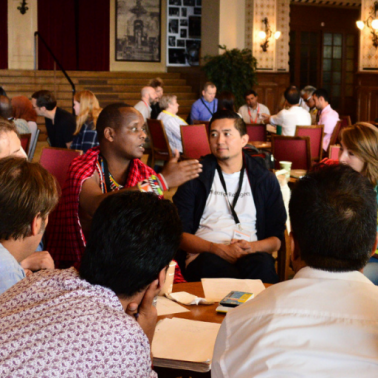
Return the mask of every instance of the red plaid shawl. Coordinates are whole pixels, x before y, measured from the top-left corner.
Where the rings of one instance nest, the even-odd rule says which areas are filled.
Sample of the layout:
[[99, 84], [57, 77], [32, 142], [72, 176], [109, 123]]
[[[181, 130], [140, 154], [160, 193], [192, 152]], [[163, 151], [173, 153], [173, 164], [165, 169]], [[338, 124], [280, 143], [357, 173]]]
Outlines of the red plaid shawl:
[[[78, 267], [86, 245], [86, 241], [81, 226], [79, 216], [79, 197], [84, 181], [89, 178], [94, 174], [100, 151], [100, 147], [94, 147], [85, 154], [77, 157], [72, 162], [69, 168], [68, 175], [58, 206], [50, 216], [48, 225], [46, 231], [46, 248], [52, 256], [57, 267], [64, 263]], [[141, 181], [156, 173], [138, 159], [134, 159], [131, 163], [125, 187], [130, 187], [134, 186]], [[186, 282], [182, 276], [180, 269], [176, 264], [175, 283]]]

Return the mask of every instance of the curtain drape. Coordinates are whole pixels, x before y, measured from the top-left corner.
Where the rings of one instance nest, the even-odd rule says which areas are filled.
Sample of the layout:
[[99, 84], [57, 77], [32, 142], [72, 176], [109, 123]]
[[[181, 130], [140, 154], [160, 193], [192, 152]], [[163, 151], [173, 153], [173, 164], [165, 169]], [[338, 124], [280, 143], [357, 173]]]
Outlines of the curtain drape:
[[[7, 0], [0, 0], [0, 69], [7, 69], [8, 67], [8, 38], [7, 27], [8, 29], [7, 22]], [[0, 85], [1, 87], [1, 82]]]

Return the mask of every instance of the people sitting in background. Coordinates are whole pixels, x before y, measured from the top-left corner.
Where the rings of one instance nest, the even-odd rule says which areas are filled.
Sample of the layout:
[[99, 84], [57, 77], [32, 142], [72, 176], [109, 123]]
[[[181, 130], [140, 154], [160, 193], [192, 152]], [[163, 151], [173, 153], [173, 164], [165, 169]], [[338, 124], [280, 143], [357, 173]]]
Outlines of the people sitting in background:
[[170, 147], [173, 153], [177, 149], [181, 154], [183, 151], [180, 127], [182, 125], [188, 125], [185, 121], [177, 115], [179, 107], [176, 96], [168, 95], [170, 96], [163, 96], [160, 101], [160, 106], [163, 110], [159, 115], [157, 119], [162, 121], [167, 135]]
[[156, 95], [156, 102], [152, 103], [151, 106], [151, 113], [150, 118], [153, 119], [157, 119], [158, 116], [162, 110], [161, 106], [160, 105], [160, 101], [163, 95], [163, 89], [164, 83], [162, 79], [158, 77], [150, 80], [148, 85], [153, 88], [155, 89]]
[[91, 148], [99, 145], [98, 141], [96, 127], [97, 120], [101, 110], [99, 103], [95, 95], [91, 91], [85, 90], [80, 92], [75, 93], [74, 100], [74, 110], [77, 118], [76, 121], [76, 129], [73, 140], [71, 145], [71, 149], [81, 150], [85, 153]]
[[291, 86], [286, 89], [284, 95], [287, 105], [288, 109], [283, 109], [276, 115], [269, 116], [268, 114], [261, 114], [266, 123], [269, 123], [273, 125], [278, 125], [282, 126], [282, 135], [287, 136], [295, 136], [296, 126], [311, 126], [311, 117], [308, 111], [299, 106], [300, 94], [299, 90], [295, 86]]
[[339, 115], [336, 111], [332, 109], [329, 103], [329, 98], [328, 93], [325, 89], [321, 88], [316, 90], [313, 94], [315, 105], [318, 110], [318, 119], [319, 117], [318, 125], [324, 125], [323, 150], [326, 152], [328, 149], [331, 137], [334, 129], [336, 125], [339, 120]]
[[15, 125], [8, 121], [0, 118], [0, 159], [5, 157], [12, 156], [26, 158], [26, 154], [21, 145], [19, 135]]
[[70, 148], [76, 127], [76, 121], [74, 115], [59, 107], [57, 107], [57, 103], [55, 97], [52, 92], [45, 90], [41, 90], [32, 94], [31, 102], [37, 114], [37, 115], [45, 117], [45, 123], [48, 136], [51, 147], [66, 148]]
[[211, 82], [206, 82], [203, 88], [202, 97], [195, 102], [192, 106], [190, 116], [191, 124], [195, 121], [209, 121], [213, 115], [217, 111], [218, 105], [218, 100], [215, 98], [217, 89], [215, 85]]
[[316, 108], [314, 99], [313, 95], [316, 90], [316, 88], [312, 86], [308, 86], [304, 87], [301, 92], [301, 97], [306, 107], [305, 109], [308, 110], [311, 116], [311, 124], [316, 126], [317, 122], [317, 117], [318, 109]]
[[377, 348], [378, 288], [361, 273], [368, 260], [377, 247], [377, 204], [375, 191], [369, 180], [346, 166], [334, 165], [308, 174], [300, 180], [292, 191], [289, 208], [291, 225], [291, 262], [296, 273], [293, 279], [269, 287], [255, 298], [230, 312], [222, 324], [216, 341], [212, 365], [212, 375], [217, 378], [228, 377], [251, 377], [274, 376], [322, 378], [326, 376], [351, 378], [375, 376], [378, 369], [378, 359]]
[[153, 87], [149, 86], [147, 86], [141, 89], [141, 101], [140, 101], [133, 107], [136, 109], [142, 114], [144, 121], [145, 123], [147, 119], [151, 118], [152, 104], [156, 102], [157, 100], [157, 96], [156, 91]]
[[110, 195], [120, 190], [153, 191], [160, 196], [169, 187], [178, 186], [190, 179], [197, 177], [201, 169], [201, 165], [195, 160], [189, 160], [178, 163], [179, 154], [169, 161], [162, 170], [162, 174], [158, 175], [149, 167], [142, 163], [140, 159], [144, 151], [143, 147], [146, 137], [143, 117], [137, 110], [123, 103], [107, 105], [101, 112], [97, 122], [97, 132], [100, 145], [90, 150], [85, 154], [76, 158], [71, 164], [68, 173], [68, 178], [57, 209], [53, 214], [46, 232], [47, 248], [52, 255], [56, 264], [60, 269], [74, 265], [79, 266], [89, 233], [93, 215], [102, 201]]
[[54, 262], [48, 252], [35, 252], [42, 238], [43, 233], [48, 221], [48, 216], [58, 202], [58, 194], [54, 178], [39, 164], [29, 162], [23, 157], [8, 156], [0, 160], [0, 282], [0, 294], [4, 292], [26, 276], [24, 270], [36, 271], [42, 269], [54, 269]]
[[91, 233], [79, 273], [73, 268], [65, 270], [42, 271], [19, 283], [0, 297], [0, 376], [38, 377], [69, 376], [128, 377], [158, 378], [152, 369], [151, 348], [158, 313], [152, 303], [164, 283], [168, 266], [178, 247], [181, 234], [181, 225], [174, 205], [167, 200], [159, 201], [155, 195], [123, 192], [106, 198], [97, 210], [93, 220]]
[[31, 133], [31, 138], [30, 143], [32, 146], [35, 142], [36, 134], [38, 129], [36, 121], [37, 121], [37, 115], [34, 109], [30, 100], [25, 96], [16, 96], [11, 99], [12, 109], [12, 115], [15, 121], [20, 120], [24, 120], [27, 122], [29, 129]]
[[[339, 160], [341, 164], [345, 164], [350, 166], [356, 171], [367, 177], [373, 186], [374, 185], [378, 203], [378, 129], [369, 123], [361, 122], [345, 128], [341, 132], [340, 144], [341, 144]], [[378, 285], [378, 250], [370, 259], [364, 270], [364, 274], [376, 285]], [[377, 226], [377, 233], [378, 231], [378, 224]]]
[[235, 112], [235, 97], [232, 92], [228, 91], [224, 91], [220, 93], [218, 97], [218, 106], [217, 111], [224, 110], [229, 110]]
[[262, 114], [270, 115], [270, 111], [265, 105], [258, 103], [258, 97], [257, 92], [253, 90], [250, 90], [245, 93], [245, 98], [246, 104], [240, 107], [238, 111], [241, 115], [243, 119], [246, 124], [259, 124], [263, 123]]
[[17, 119], [13, 119], [13, 111], [11, 101], [8, 97], [4, 96], [0, 96], [0, 118], [13, 122], [15, 124], [19, 134], [27, 134], [31, 133], [31, 131], [26, 120], [21, 118]]
[[187, 281], [199, 281], [203, 278], [217, 278], [222, 277], [260, 279], [264, 282], [273, 283], [278, 281], [271, 252], [279, 250], [285, 229], [286, 213], [279, 184], [274, 174], [270, 172], [256, 159], [242, 152], [248, 141], [245, 123], [237, 113], [227, 110], [215, 113], [210, 123], [210, 146], [212, 154], [202, 159], [203, 169], [199, 177], [179, 187], [173, 198], [183, 225], [183, 235], [177, 259]]

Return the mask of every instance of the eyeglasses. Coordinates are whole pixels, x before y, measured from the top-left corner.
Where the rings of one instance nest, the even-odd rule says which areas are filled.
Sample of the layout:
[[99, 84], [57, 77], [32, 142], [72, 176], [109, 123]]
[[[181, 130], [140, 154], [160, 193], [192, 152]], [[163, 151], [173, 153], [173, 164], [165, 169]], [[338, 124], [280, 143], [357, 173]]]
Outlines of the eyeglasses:
[[310, 96], [306, 99], [304, 100], [306, 103], [309, 102], [309, 101], [312, 97], [312, 95]]

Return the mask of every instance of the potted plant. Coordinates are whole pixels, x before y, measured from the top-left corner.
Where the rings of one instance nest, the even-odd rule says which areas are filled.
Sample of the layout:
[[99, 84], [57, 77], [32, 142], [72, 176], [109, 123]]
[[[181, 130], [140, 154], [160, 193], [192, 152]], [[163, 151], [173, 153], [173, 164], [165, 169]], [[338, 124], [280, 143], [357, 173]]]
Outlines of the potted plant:
[[207, 78], [215, 84], [218, 92], [226, 91], [230, 91], [235, 95], [236, 101], [236, 109], [240, 106], [244, 104], [244, 95], [247, 90], [250, 89], [257, 84], [256, 72], [257, 60], [252, 55], [252, 51], [249, 49], [237, 49], [227, 50], [226, 46], [219, 45], [220, 49], [225, 50], [222, 54], [215, 56], [206, 55], [204, 58], [205, 65], [202, 67], [206, 74]]

